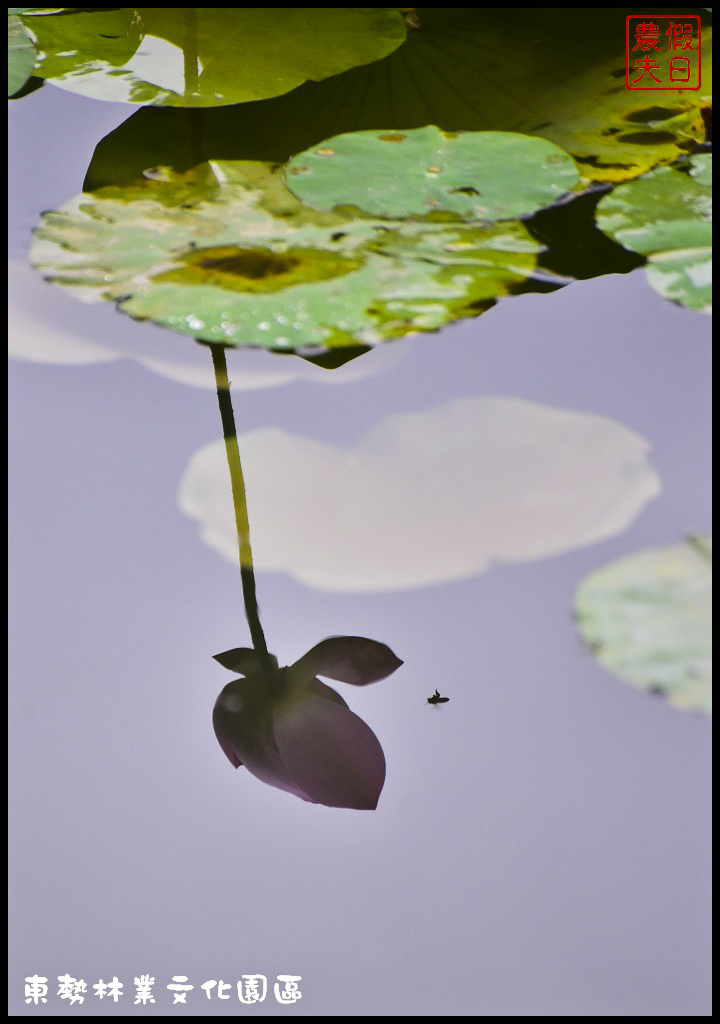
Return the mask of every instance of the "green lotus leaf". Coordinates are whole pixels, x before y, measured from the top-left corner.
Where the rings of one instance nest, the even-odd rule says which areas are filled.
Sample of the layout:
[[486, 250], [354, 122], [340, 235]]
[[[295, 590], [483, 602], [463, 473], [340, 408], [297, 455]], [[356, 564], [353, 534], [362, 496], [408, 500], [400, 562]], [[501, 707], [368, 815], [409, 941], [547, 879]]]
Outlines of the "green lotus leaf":
[[31, 76], [35, 62], [36, 56], [35, 48], [20, 19], [14, 16], [8, 16], [8, 96], [12, 96], [20, 90]]
[[334, 137], [292, 159], [286, 169], [286, 182], [296, 196], [315, 209], [328, 211], [341, 206], [353, 206], [371, 214], [393, 218], [405, 218], [440, 210], [468, 220], [492, 221], [518, 218], [551, 204], [578, 184], [579, 176], [573, 159], [548, 141], [508, 132], [478, 132], [450, 134], [432, 126], [403, 132], [357, 132]]
[[665, 696], [677, 708], [711, 713], [711, 541], [708, 537], [690, 537], [687, 543], [667, 548], [642, 551], [593, 572], [580, 585], [575, 596], [575, 611], [578, 628], [588, 646], [604, 667], [635, 687]]
[[28, 18], [27, 24], [40, 54], [36, 73], [59, 87], [97, 99], [164, 106], [201, 107], [252, 101], [283, 94], [309, 79], [318, 80], [384, 57], [403, 42], [407, 30], [398, 8], [138, 8], [61, 14], [40, 19]]
[[699, 184], [709, 188], [712, 184], [712, 159], [711, 154], [699, 154], [690, 158], [690, 165], [689, 172], [691, 177]]
[[641, 178], [617, 188], [600, 201], [597, 211], [597, 223], [601, 230], [626, 248], [647, 256], [646, 275], [651, 286], [663, 296], [688, 308], [706, 313], [712, 310], [711, 278], [712, 272], [711, 180], [712, 157], [709, 153], [690, 157], [689, 172], [669, 167], [658, 168]]
[[143, 181], [79, 196], [58, 211], [46, 213], [36, 234], [30, 258], [43, 275], [86, 301], [112, 300], [131, 317], [151, 320], [202, 340], [310, 353], [321, 349], [372, 344], [415, 331], [432, 331], [457, 318], [477, 315], [531, 276], [541, 247], [518, 221], [491, 226], [462, 224], [429, 218], [406, 223], [317, 212], [305, 206], [286, 189], [281, 171], [260, 163], [218, 162], [181, 175], [159, 169]]
[[668, 163], [706, 135], [701, 112], [711, 101], [711, 28], [703, 24], [702, 89], [651, 93], [625, 88], [625, 8], [592, 8], [506, 9], [478, 8], [428, 8], [417, 11], [421, 27], [409, 29], [406, 42], [383, 59], [318, 82], [307, 82], [288, 94], [251, 105], [200, 111], [192, 126], [182, 122], [177, 111], [152, 109], [138, 111], [97, 146], [85, 185], [87, 189], [135, 179], [149, 166], [166, 165], [180, 171], [208, 159], [259, 160], [281, 163], [331, 137], [351, 132], [371, 130], [402, 131], [435, 124], [444, 131], [498, 131], [522, 133], [548, 139], [573, 156], [587, 179], [612, 182], [633, 179], [659, 163]]

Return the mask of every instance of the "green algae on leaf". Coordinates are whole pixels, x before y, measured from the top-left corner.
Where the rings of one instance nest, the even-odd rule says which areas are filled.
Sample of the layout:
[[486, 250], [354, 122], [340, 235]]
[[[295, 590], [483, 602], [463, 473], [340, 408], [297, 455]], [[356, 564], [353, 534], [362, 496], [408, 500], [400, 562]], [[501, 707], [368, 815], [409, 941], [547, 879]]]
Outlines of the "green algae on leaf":
[[357, 132], [331, 138], [292, 159], [286, 170], [287, 185], [307, 206], [326, 211], [350, 205], [370, 214], [392, 218], [423, 216], [435, 211], [451, 214], [466, 220], [493, 221], [518, 218], [551, 204], [578, 184], [579, 176], [572, 157], [545, 140], [509, 132], [446, 133], [435, 127], [429, 126], [405, 132], [387, 131]]
[[140, 104], [199, 107], [247, 102], [280, 95], [308, 80], [318, 80], [384, 57], [405, 40], [406, 28], [399, 10], [390, 8], [127, 8], [112, 10], [82, 11], [26, 20], [40, 54], [36, 73], [61, 88], [97, 99]]
[[600, 229], [624, 247], [648, 257], [646, 275], [651, 286], [663, 296], [690, 309], [710, 314], [712, 307], [712, 258], [711, 189], [712, 155], [700, 154], [689, 158], [689, 172], [669, 167], [658, 168], [643, 177], [619, 187], [602, 199], [597, 209], [597, 222]]
[[401, 222], [318, 212], [304, 205], [285, 188], [282, 172], [258, 163], [214, 162], [182, 175], [158, 169], [140, 182], [81, 195], [61, 209], [45, 215], [35, 235], [31, 259], [43, 275], [86, 301], [110, 300], [131, 317], [150, 320], [205, 341], [257, 346], [306, 354], [324, 349], [369, 345], [415, 331], [433, 331], [458, 318], [477, 315], [532, 275], [540, 246], [517, 220], [490, 226], [431, 220]]
[[689, 537], [687, 543], [666, 548], [638, 552], [591, 573], [578, 588], [575, 599], [575, 612], [578, 629], [594, 655], [606, 669], [633, 686], [666, 697], [674, 707], [711, 713], [711, 537]]

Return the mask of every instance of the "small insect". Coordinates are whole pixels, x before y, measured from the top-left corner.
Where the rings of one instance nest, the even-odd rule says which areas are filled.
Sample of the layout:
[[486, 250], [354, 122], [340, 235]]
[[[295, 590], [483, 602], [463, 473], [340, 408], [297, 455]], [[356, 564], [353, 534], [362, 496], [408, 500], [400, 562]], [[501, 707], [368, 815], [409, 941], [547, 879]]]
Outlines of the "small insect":
[[445, 703], [449, 701], [449, 698], [445, 697], [442, 697], [437, 689], [435, 689], [434, 693], [431, 697], [427, 698], [427, 702], [432, 705], [436, 705], [441, 703]]

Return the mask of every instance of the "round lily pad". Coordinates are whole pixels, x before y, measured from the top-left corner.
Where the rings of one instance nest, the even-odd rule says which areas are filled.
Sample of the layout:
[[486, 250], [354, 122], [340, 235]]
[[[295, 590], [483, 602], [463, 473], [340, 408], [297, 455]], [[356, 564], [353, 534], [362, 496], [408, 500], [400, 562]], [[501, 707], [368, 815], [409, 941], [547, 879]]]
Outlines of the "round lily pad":
[[81, 195], [60, 210], [46, 214], [37, 230], [30, 258], [46, 277], [87, 301], [111, 300], [132, 317], [150, 320], [202, 340], [307, 353], [331, 348], [373, 344], [414, 331], [432, 331], [460, 317], [477, 315], [532, 274], [541, 247], [516, 220], [488, 226], [430, 220], [401, 222], [318, 212], [304, 205], [285, 188], [281, 172], [259, 163], [214, 162], [182, 175], [155, 169], [144, 181]]
[[97, 99], [138, 104], [201, 107], [251, 101], [286, 93], [307, 80], [318, 80], [384, 57], [404, 41], [407, 28], [398, 9], [389, 8], [124, 8], [73, 12], [39, 18], [28, 17], [26, 23], [40, 53], [36, 74], [64, 89]]
[[286, 170], [287, 185], [303, 202], [315, 209], [329, 211], [341, 206], [352, 206], [374, 215], [393, 218], [404, 218], [442, 211], [468, 220], [491, 221], [520, 218], [550, 204], [577, 185], [579, 176], [573, 159], [558, 147], [542, 139], [510, 132], [483, 132], [449, 133], [432, 126], [406, 131], [365, 131], [345, 134], [327, 140], [290, 160]]
[[588, 646], [604, 667], [635, 687], [666, 697], [675, 708], [711, 712], [711, 538], [694, 536], [684, 544], [666, 548], [642, 551], [591, 573], [579, 587], [574, 601], [578, 628]]
[[634, 181], [618, 187], [602, 199], [597, 209], [597, 223], [601, 230], [625, 247], [649, 257], [646, 272], [650, 285], [663, 296], [688, 308], [707, 313], [712, 312], [711, 189], [712, 155], [700, 154], [690, 158], [688, 170], [661, 167]]

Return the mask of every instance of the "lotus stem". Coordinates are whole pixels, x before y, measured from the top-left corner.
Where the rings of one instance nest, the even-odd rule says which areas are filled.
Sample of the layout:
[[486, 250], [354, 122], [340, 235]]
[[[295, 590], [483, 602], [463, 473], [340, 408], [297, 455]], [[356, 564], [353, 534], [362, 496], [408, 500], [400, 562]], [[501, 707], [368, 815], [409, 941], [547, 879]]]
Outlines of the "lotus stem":
[[246, 494], [231, 398], [224, 345], [214, 343], [209, 345], [212, 355], [216, 386], [231, 483], [238, 543], [239, 557], [245, 611], [253, 646], [269, 677], [274, 676], [274, 666], [269, 654], [259, 616], [252, 556]]

